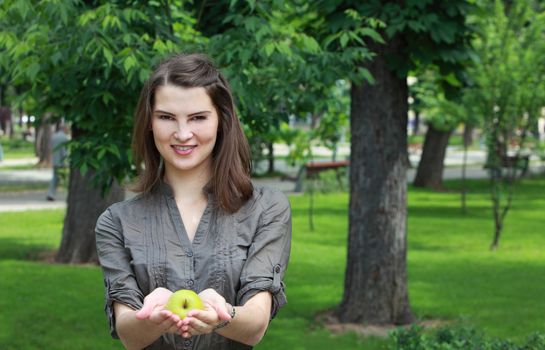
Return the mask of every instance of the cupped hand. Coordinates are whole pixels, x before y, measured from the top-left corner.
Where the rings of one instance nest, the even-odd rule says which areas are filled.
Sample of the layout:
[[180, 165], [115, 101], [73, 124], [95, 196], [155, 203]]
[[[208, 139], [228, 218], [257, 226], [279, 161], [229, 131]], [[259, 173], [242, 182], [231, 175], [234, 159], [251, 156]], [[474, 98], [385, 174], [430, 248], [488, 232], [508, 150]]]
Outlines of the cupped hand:
[[214, 329], [214, 327], [223, 321], [230, 321], [231, 317], [229, 313], [227, 303], [224, 297], [222, 296], [213, 289], [209, 288], [199, 293], [199, 296], [203, 302], [204, 306], [204, 310], [192, 310], [188, 312], [186, 317], [182, 321], [179, 330], [181, 335], [186, 338], [197, 335], [211, 333]]
[[157, 288], [144, 298], [144, 303], [141, 309], [136, 314], [136, 318], [140, 320], [147, 320], [161, 329], [165, 334], [166, 332], [173, 333], [179, 333], [179, 327], [181, 327], [181, 321], [180, 317], [165, 309], [164, 308], [172, 294], [170, 290], [163, 288]]

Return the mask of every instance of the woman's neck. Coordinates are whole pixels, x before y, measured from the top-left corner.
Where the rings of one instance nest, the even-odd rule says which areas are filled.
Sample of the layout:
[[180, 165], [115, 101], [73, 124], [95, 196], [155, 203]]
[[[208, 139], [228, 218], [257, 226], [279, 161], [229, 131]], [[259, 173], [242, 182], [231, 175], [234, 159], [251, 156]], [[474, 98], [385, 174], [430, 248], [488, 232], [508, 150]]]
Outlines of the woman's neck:
[[190, 201], [195, 200], [204, 195], [203, 189], [208, 184], [210, 177], [210, 172], [208, 168], [200, 169], [194, 169], [197, 170], [188, 172], [184, 171], [179, 171], [176, 169], [166, 169], [165, 171], [165, 175], [164, 179], [166, 183], [168, 183], [174, 192], [174, 196], [177, 200], [181, 199], [185, 199]]

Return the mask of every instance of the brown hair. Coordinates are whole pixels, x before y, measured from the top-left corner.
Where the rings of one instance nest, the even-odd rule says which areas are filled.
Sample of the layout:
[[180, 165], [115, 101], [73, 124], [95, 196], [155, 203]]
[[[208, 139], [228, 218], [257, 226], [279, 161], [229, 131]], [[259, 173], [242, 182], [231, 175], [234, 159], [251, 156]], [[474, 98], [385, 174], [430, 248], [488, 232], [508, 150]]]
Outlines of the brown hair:
[[132, 190], [139, 192], [148, 193], [157, 187], [164, 173], [160, 154], [155, 145], [151, 129], [151, 121], [156, 89], [161, 86], [170, 85], [187, 88], [196, 87], [204, 87], [211, 100], [219, 116], [218, 132], [215, 146], [212, 152], [212, 175], [206, 188], [212, 192], [221, 209], [231, 213], [235, 212], [252, 196], [253, 188], [250, 178], [251, 164], [250, 149], [239, 120], [236, 114], [233, 98], [228, 83], [221, 73], [217, 70], [207, 56], [200, 54], [179, 54], [171, 57], [160, 64], [142, 88], [135, 115], [135, 121], [133, 133], [132, 148], [138, 176]]

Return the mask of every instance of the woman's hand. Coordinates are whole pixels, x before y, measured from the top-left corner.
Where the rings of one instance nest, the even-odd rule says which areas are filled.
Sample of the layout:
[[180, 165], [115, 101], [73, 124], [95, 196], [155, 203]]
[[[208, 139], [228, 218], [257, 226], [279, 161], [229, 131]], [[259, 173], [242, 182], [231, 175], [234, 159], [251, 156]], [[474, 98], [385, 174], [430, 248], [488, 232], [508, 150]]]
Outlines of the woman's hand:
[[230, 310], [228, 304], [223, 297], [214, 290], [209, 288], [199, 293], [199, 296], [203, 302], [204, 306], [204, 310], [193, 310], [189, 312], [185, 318], [181, 321], [179, 329], [181, 335], [186, 338], [197, 335], [211, 333], [217, 325], [224, 321], [231, 321]]
[[181, 320], [179, 316], [174, 314], [170, 311], [164, 309], [165, 305], [172, 294], [172, 292], [164, 288], [157, 288], [144, 298], [144, 303], [141, 309], [136, 314], [136, 318], [140, 320], [148, 320], [166, 333], [179, 333], [179, 327], [181, 327]]

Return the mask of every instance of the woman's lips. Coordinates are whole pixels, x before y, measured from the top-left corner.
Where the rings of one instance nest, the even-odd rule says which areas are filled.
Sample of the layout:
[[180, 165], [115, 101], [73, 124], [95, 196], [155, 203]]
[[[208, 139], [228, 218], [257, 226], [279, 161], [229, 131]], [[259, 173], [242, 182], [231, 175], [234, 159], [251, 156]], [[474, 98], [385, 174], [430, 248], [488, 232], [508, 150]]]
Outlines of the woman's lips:
[[197, 146], [193, 145], [173, 145], [171, 146], [175, 152], [176, 153], [180, 155], [188, 155], [192, 153]]

